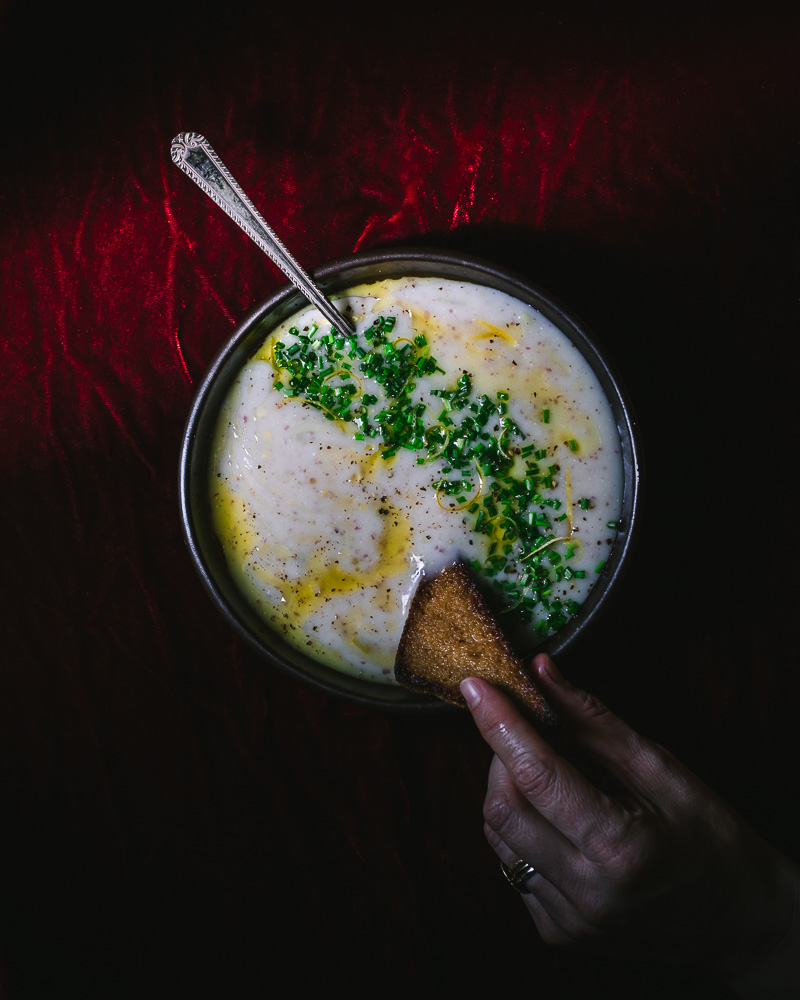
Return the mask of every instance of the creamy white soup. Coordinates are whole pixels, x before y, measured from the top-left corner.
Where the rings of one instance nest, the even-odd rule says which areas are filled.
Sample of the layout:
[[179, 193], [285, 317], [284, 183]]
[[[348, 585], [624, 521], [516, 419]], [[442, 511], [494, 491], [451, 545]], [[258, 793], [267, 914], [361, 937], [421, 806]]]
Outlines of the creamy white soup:
[[419, 579], [461, 558], [496, 597], [507, 632], [519, 649], [532, 650], [575, 616], [610, 556], [621, 508], [623, 472], [620, 444], [611, 408], [592, 370], [570, 340], [537, 310], [502, 292], [474, 284], [435, 278], [405, 278], [362, 285], [334, 297], [356, 324], [357, 337], [341, 336], [310, 306], [273, 331], [238, 376], [221, 414], [214, 443], [210, 489], [215, 528], [234, 579], [266, 622], [289, 642], [329, 667], [380, 683], [394, 683], [393, 664], [408, 607]]

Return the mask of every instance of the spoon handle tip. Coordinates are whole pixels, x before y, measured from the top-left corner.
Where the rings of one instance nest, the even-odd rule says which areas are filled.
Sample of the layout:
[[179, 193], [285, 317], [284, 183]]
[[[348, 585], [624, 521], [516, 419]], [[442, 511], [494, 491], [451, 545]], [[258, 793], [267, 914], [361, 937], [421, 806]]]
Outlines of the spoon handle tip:
[[323, 315], [340, 332], [354, 333], [354, 326], [330, 301], [284, 245], [275, 232], [263, 218], [205, 138], [201, 134], [193, 132], [181, 132], [172, 141], [170, 149], [172, 161], [198, 185], [256, 244]]

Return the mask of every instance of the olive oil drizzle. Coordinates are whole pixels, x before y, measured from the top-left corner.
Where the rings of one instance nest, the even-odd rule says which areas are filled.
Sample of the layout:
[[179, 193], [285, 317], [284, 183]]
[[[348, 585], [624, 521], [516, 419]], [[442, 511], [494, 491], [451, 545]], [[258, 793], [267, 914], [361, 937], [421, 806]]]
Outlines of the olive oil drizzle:
[[[417, 453], [416, 464], [437, 466], [432, 485], [440, 508], [461, 516], [474, 533], [483, 537], [484, 556], [471, 565], [500, 592], [505, 611], [545, 635], [558, 631], [578, 612], [579, 602], [554, 595], [554, 588], [563, 581], [587, 576], [571, 562], [580, 548], [574, 534], [569, 466], [556, 461], [553, 448], [539, 448], [509, 415], [509, 393], [498, 390], [495, 400], [474, 391], [470, 375], [464, 371], [449, 388], [430, 388], [422, 400], [416, 391], [420, 382], [434, 373], [446, 374], [432, 356], [424, 334], [392, 340], [395, 316], [379, 316], [361, 335], [342, 335], [333, 327], [322, 333], [316, 324], [301, 332], [296, 326], [289, 329], [287, 339], [270, 342], [268, 357], [276, 373], [274, 388], [285, 396], [318, 408], [326, 419], [337, 421], [359, 441], [375, 441], [381, 458], [389, 462], [402, 448]], [[363, 378], [373, 379], [381, 388], [385, 398], [364, 391]], [[563, 471], [567, 509], [554, 493]], [[573, 438], [565, 442], [567, 453], [580, 453], [580, 443]], [[582, 497], [577, 503], [585, 510], [592, 502]], [[544, 411], [543, 423], [549, 422], [550, 412]]]

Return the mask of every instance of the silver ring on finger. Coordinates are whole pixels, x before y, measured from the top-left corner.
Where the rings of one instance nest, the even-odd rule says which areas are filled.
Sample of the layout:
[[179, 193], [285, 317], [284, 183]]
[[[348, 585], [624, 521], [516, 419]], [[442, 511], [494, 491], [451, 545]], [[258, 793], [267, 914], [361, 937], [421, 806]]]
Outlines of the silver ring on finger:
[[526, 886], [528, 881], [536, 872], [535, 868], [525, 861], [521, 859], [509, 866], [501, 861], [501, 868], [505, 877], [509, 884], [519, 892], [525, 894], [530, 893], [530, 889]]

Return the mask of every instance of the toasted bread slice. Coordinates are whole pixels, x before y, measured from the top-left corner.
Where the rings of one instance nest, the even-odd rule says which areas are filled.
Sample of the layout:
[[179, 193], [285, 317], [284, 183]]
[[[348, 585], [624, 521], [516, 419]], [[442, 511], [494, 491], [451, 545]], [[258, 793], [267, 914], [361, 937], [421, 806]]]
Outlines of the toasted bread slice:
[[467, 568], [462, 562], [457, 562], [434, 577], [422, 579], [412, 600], [396, 656], [395, 677], [400, 685], [418, 693], [425, 693], [458, 706], [467, 707], [459, 690], [459, 683], [469, 675], [484, 678], [511, 698], [522, 712], [537, 724], [553, 725], [555, 717], [515, 654]]

